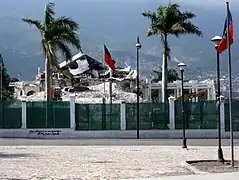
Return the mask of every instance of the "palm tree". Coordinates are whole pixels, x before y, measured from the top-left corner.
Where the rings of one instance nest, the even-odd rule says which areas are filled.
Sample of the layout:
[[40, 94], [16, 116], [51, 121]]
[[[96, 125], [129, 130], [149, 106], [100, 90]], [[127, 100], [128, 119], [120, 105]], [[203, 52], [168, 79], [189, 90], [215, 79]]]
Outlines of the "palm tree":
[[[180, 79], [178, 73], [175, 69], [168, 69], [168, 82], [173, 82]], [[151, 81], [152, 83], [156, 83], [162, 80], [162, 69], [160, 70], [153, 70], [153, 72], [155, 75], [153, 79]], [[152, 90], [151, 95], [151, 96], [153, 100], [153, 102], [157, 102], [159, 98], [159, 94], [158, 90]], [[168, 89], [167, 91], [167, 95], [174, 95], [174, 90], [172, 89]]]
[[71, 59], [72, 55], [70, 48], [73, 47], [77, 49], [77, 50], [81, 50], [80, 41], [77, 32], [78, 28], [78, 24], [71, 19], [63, 16], [56, 18], [54, 17], [55, 13], [54, 8], [55, 3], [50, 2], [45, 6], [44, 15], [44, 22], [37, 20], [33, 20], [28, 18], [24, 18], [23, 21], [31, 25], [35, 26], [39, 32], [41, 36], [41, 44], [45, 58], [45, 82], [46, 100], [48, 101], [50, 98], [50, 86], [51, 74], [51, 70], [58, 69], [58, 65], [57, 56], [60, 52], [66, 60]]
[[150, 11], [141, 13], [143, 16], [148, 18], [150, 21], [149, 32], [148, 30], [147, 36], [159, 35], [161, 38], [162, 43], [164, 48], [163, 59], [163, 71], [162, 88], [164, 95], [163, 99], [165, 103], [166, 101], [167, 103], [167, 76], [168, 72], [167, 69], [168, 65], [167, 62], [169, 58], [170, 60], [170, 50], [168, 41], [168, 37], [171, 35], [178, 37], [181, 35], [190, 34], [194, 34], [198, 36], [202, 36], [202, 33], [197, 26], [194, 25], [191, 21], [195, 16], [196, 15], [190, 12], [183, 12], [179, 10], [180, 6], [177, 4], [170, 4], [166, 6], [159, 6], [156, 12], [150, 12]]
[[[167, 72], [168, 76], [168, 82], [173, 82], [180, 79], [177, 70], [173, 69], [168, 69], [168, 74]], [[157, 82], [162, 80], [162, 71], [154, 70], [153, 69], [153, 74], [154, 72], [155, 76], [152, 80], [152, 83], [157, 83]]]

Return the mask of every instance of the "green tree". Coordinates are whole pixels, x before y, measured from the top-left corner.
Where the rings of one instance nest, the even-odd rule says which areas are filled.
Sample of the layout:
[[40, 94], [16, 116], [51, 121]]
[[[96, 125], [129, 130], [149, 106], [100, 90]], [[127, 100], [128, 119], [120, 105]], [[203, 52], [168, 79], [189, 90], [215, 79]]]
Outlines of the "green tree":
[[[180, 79], [179, 76], [178, 72], [174, 69], [168, 69], [168, 82], [173, 82]], [[155, 83], [162, 80], [162, 71], [160, 71], [154, 70], [153, 72], [155, 75], [153, 79], [152, 78], [152, 83]]]
[[169, 46], [168, 37], [171, 35], [178, 37], [181, 35], [190, 34], [194, 34], [202, 37], [202, 33], [197, 26], [194, 25], [191, 21], [195, 16], [196, 15], [191, 12], [183, 12], [180, 10], [180, 6], [177, 4], [170, 4], [166, 6], [159, 6], [156, 12], [150, 12], [150, 11], [141, 13], [143, 16], [148, 18], [150, 21], [149, 32], [148, 30], [147, 36], [151, 36], [158, 35], [162, 38], [161, 39], [163, 46], [164, 51], [163, 56], [163, 68], [164, 76], [163, 74], [164, 80], [163, 78], [164, 85], [163, 83], [165, 97], [164, 98], [165, 103], [167, 100], [167, 82], [168, 70], [167, 72], [168, 64], [168, 60], [170, 57], [170, 50]]
[[2, 86], [0, 90], [2, 96], [2, 100], [9, 100], [13, 98], [14, 88], [10, 87], [9, 86], [10, 81], [11, 83], [11, 78], [7, 72], [6, 68], [4, 66], [4, 61], [2, 56], [0, 53], [0, 65], [1, 71], [0, 76], [1, 74], [0, 79], [1, 79], [0, 81], [1, 85], [0, 86]]
[[24, 18], [23, 21], [31, 25], [34, 25], [40, 34], [41, 36], [41, 43], [44, 55], [46, 59], [45, 62], [45, 82], [46, 100], [50, 100], [50, 88], [51, 72], [55, 69], [59, 69], [58, 64], [57, 55], [59, 51], [64, 57], [67, 62], [70, 58], [71, 60], [72, 54], [70, 48], [73, 47], [78, 49], [76, 50], [81, 50], [80, 41], [77, 32], [78, 28], [79, 28], [77, 23], [71, 19], [63, 16], [61, 17], [55, 18], [54, 3], [50, 2], [45, 6], [44, 15], [44, 22], [37, 20], [33, 20], [28, 18]]
[[[168, 69], [168, 82], [173, 82], [180, 79], [179, 76], [178, 72], [174, 69]], [[159, 70], [154, 70], [153, 72], [155, 75], [151, 82], [154, 83], [156, 83], [162, 80], [162, 70], [158, 71]], [[154, 102], [158, 102], [159, 96], [159, 92], [160, 91], [152, 89], [154, 90], [151, 91], [151, 97], [153, 101]], [[168, 98], [170, 94], [174, 94], [174, 91], [172, 89], [168, 89], [167, 92], [167, 98]]]

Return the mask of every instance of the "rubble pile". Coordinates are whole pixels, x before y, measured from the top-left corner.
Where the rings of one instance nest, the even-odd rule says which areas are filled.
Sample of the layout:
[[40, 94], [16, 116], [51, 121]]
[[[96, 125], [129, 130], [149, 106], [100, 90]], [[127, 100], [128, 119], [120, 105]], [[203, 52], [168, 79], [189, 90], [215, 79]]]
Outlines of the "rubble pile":
[[[134, 93], [136, 88], [136, 82], [137, 72], [129, 66], [125, 68], [117, 67], [112, 75], [111, 71], [104, 64], [87, 55], [80, 52], [74, 56], [72, 58], [70, 61], [65, 61], [59, 64], [60, 70], [52, 73], [52, 80], [50, 88], [54, 95], [54, 99], [69, 101], [69, 97], [71, 93], [75, 93], [77, 103], [102, 103], [104, 97], [106, 98], [106, 102], [109, 103], [109, 79], [112, 84], [112, 99], [113, 103], [119, 103], [123, 101], [128, 102], [137, 102], [137, 95]], [[38, 68], [38, 72], [34, 81], [30, 83], [24, 83], [20, 85], [15, 84], [15, 99], [26, 99], [26, 101], [45, 101], [45, 72], [40, 73], [40, 68]]]
[[[109, 82], [106, 82], [95, 86], [91, 86], [89, 87], [90, 89], [89, 91], [77, 92], [75, 93], [76, 97], [76, 102], [79, 103], [83, 103], [87, 104], [92, 103], [102, 103], [104, 95], [106, 98], [106, 103], [109, 103]], [[131, 93], [120, 90], [116, 83], [112, 83], [112, 102], [115, 103], [119, 103], [123, 101], [127, 102], [128, 103], [132, 103], [137, 101], [137, 96], [135, 93]], [[45, 99], [45, 92], [40, 92], [26, 97], [27, 102], [28, 101], [44, 101]], [[62, 100], [65, 101], [69, 101], [69, 99], [70, 93], [66, 92], [65, 91], [62, 95]], [[140, 100], [141, 101], [142, 101], [141, 97]], [[105, 91], [104, 89], [105, 87]]]

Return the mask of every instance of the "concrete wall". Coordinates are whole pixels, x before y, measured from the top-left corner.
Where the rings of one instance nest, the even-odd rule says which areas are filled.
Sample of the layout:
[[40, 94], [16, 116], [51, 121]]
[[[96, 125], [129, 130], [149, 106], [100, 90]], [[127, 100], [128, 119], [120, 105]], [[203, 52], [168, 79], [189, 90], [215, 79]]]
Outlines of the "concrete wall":
[[[121, 131], [76, 131], [73, 129], [0, 129], [0, 138], [26, 138], [49, 139], [63, 139], [76, 138], [80, 139], [87, 138], [102, 139], [100, 138], [111, 139], [119, 138], [124, 139], [132, 139], [136, 138], [136, 131], [123, 130]], [[182, 130], [140, 130], [140, 138], [145, 139], [152, 139], [156, 138], [161, 139], [181, 139], [182, 135]], [[202, 139], [217, 138], [217, 130], [186, 130], [186, 137], [189, 139], [201, 138]], [[222, 138], [230, 138], [230, 133], [223, 131], [222, 134]], [[234, 132], [234, 137], [239, 139], [239, 132]]]
[[[75, 95], [70, 95], [70, 114], [71, 124], [70, 128], [60, 129], [27, 129], [26, 108], [26, 102], [22, 100], [22, 125], [21, 129], [0, 129], [0, 138], [35, 138], [52, 139], [80, 138], [136, 138], [136, 130], [126, 130], [126, 106], [124, 102], [121, 103], [121, 130], [115, 131], [75, 131]], [[169, 130], [140, 130], [140, 138], [173, 138], [180, 139], [182, 136], [182, 130], [176, 130], [175, 127], [174, 98], [170, 96], [169, 101], [170, 105], [169, 106], [170, 110], [169, 119]], [[186, 130], [186, 138], [217, 138], [217, 130], [211, 130], [213, 129], [207, 130], [198, 129], [194, 130]], [[225, 131], [225, 116], [224, 103], [222, 100], [221, 111], [221, 129], [223, 138], [230, 138], [230, 133]], [[235, 138], [239, 138], [239, 132], [234, 132]]]

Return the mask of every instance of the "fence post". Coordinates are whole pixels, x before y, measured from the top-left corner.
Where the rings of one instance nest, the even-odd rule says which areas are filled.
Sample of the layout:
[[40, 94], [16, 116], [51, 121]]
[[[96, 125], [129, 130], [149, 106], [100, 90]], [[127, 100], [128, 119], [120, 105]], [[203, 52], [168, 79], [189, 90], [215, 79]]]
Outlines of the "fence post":
[[75, 129], [75, 96], [76, 98], [75, 94], [70, 94], [70, 127], [71, 129]]
[[102, 128], [101, 126], [102, 130], [106, 130], [107, 126], [106, 119], [106, 99], [104, 96], [102, 99]]
[[27, 107], [26, 100], [26, 96], [22, 96], [22, 123], [21, 128], [23, 129], [27, 129]]
[[221, 126], [221, 130], [224, 131], [225, 131], [225, 97], [221, 95], [220, 98], [221, 105], [220, 106], [220, 114]]
[[171, 96], [167, 99], [169, 99], [169, 126], [170, 130], [174, 130], [175, 128], [175, 97]]
[[126, 130], [126, 105], [125, 101], [122, 101], [120, 106], [121, 108], [121, 130]]

